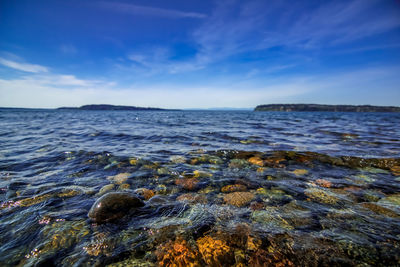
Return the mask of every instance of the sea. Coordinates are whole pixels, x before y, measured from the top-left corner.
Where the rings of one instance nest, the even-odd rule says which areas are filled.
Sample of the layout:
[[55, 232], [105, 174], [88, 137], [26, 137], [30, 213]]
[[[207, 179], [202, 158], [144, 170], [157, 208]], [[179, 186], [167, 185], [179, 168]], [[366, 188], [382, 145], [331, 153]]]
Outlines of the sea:
[[[205, 111], [113, 111], [0, 109], [0, 266], [372, 266], [400, 266], [400, 113]], [[144, 207], [124, 208], [114, 205], [109, 220], [99, 223], [87, 214], [95, 202], [118, 192], [132, 193], [143, 201]]]

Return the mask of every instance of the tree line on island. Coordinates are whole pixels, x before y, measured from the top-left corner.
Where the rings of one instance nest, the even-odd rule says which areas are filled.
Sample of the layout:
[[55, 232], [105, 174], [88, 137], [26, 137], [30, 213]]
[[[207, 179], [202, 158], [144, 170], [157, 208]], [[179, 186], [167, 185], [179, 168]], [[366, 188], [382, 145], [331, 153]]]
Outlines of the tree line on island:
[[[400, 107], [392, 106], [385, 106], [363, 105], [335, 105], [313, 104], [266, 104], [262, 105], [258, 105], [253, 111], [271, 111], [294, 112], [400, 112]], [[124, 106], [122, 105], [97, 104], [93, 104], [89, 105], [85, 105], [78, 107], [63, 107], [57, 108], [63, 110], [112, 110], [116, 111], [121, 110], [134, 111], [138, 111], [142, 110], [147, 111], [179, 111], [179, 109], [167, 109], [151, 107]]]
[[89, 105], [84, 105], [80, 107], [61, 107], [57, 109], [68, 110], [115, 110], [115, 111], [119, 110], [136, 111], [140, 110], [155, 111], [165, 111], [170, 110], [168, 111], [174, 110], [178, 110], [176, 109], [166, 109], [150, 107], [146, 107], [126, 106], [119, 105], [99, 104], [93, 104]]
[[258, 105], [253, 111], [277, 111], [290, 112], [294, 111], [313, 112], [400, 112], [400, 107], [390, 106], [384, 106], [362, 105], [333, 105], [311, 104], [269, 104], [265, 105]]

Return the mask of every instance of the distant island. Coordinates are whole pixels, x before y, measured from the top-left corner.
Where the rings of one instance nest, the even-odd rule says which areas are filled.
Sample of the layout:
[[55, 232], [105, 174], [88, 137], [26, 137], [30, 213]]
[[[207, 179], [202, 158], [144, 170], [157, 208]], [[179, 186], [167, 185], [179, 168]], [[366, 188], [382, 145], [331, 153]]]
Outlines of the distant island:
[[309, 104], [270, 104], [266, 105], [258, 105], [253, 111], [282, 111], [289, 112], [293, 111], [306, 112], [350, 112], [400, 112], [400, 107], [390, 106], [384, 106], [362, 105], [331, 105]]
[[66, 110], [111, 110], [115, 111], [119, 110], [130, 111], [175, 111], [178, 109], [166, 109], [149, 107], [145, 107], [127, 106], [116, 105], [102, 104], [94, 104], [90, 105], [84, 105], [80, 107], [61, 107], [57, 109]]

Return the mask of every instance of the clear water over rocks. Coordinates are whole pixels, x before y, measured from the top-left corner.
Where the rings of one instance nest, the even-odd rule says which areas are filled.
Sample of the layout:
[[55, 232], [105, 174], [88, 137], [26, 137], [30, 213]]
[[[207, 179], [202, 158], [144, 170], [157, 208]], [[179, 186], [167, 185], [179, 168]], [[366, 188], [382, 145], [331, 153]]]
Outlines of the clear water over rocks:
[[[395, 266], [400, 264], [400, 114], [306, 112], [149, 111], [0, 110], [0, 261], [2, 266], [127, 266], [325, 266], [360, 265]], [[95, 201], [114, 192], [133, 194], [142, 200], [145, 206], [122, 210], [117, 217], [97, 224], [88, 214]]]

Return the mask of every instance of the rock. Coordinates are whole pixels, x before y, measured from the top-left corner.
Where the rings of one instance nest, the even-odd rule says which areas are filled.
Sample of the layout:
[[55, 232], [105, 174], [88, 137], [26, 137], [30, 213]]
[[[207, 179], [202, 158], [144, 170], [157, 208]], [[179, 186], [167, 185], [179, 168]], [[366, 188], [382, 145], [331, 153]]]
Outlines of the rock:
[[126, 190], [130, 189], [130, 184], [127, 183], [123, 183], [125, 184], [121, 184], [119, 187], [119, 190]]
[[145, 204], [152, 206], [158, 206], [163, 205], [168, 203], [169, 201], [168, 197], [167, 197], [163, 195], [156, 195], [149, 199], [149, 201]]
[[248, 159], [248, 161], [249, 163], [260, 166], [261, 167], [265, 166], [264, 165], [263, 160], [259, 157], [255, 156]]
[[180, 186], [187, 190], [193, 190], [197, 188], [197, 184], [199, 183], [198, 179], [194, 178], [180, 178], [175, 180], [175, 184]]
[[322, 187], [329, 188], [333, 185], [332, 184], [330, 181], [323, 179], [317, 179], [316, 182], [316, 184]]
[[390, 172], [391, 171], [393, 175], [398, 176], [400, 176], [400, 166], [394, 166], [390, 168]]
[[202, 171], [196, 170], [193, 173], [193, 178], [207, 178], [212, 177], [212, 174]]
[[235, 206], [240, 207], [244, 206], [251, 202], [255, 197], [255, 196], [253, 193], [249, 192], [234, 192], [232, 193], [231, 193], [224, 195], [224, 202], [227, 204]]
[[174, 241], [170, 240], [164, 244], [162, 244], [157, 247], [156, 254], [158, 261], [159, 266], [200, 266], [198, 259], [198, 254], [196, 250], [193, 250], [191, 246], [184, 239], [178, 239]]
[[186, 158], [182, 156], [177, 155], [173, 155], [175, 156], [172, 156], [169, 158], [172, 163], [177, 164], [181, 164], [186, 162]]
[[268, 231], [275, 232], [284, 232], [289, 230], [293, 230], [294, 228], [290, 223], [281, 216], [279, 210], [276, 208], [270, 207], [268, 207], [264, 210], [256, 210], [252, 212], [251, 217], [252, 221], [258, 223], [262, 224]]
[[373, 212], [377, 214], [386, 216], [394, 218], [399, 218], [400, 216], [400, 214], [399, 214], [392, 210], [388, 208], [375, 203], [369, 202], [363, 202], [365, 203], [361, 203], [361, 206], [372, 211]]
[[309, 188], [305, 190], [305, 194], [309, 199], [313, 201], [318, 202], [325, 204], [335, 204], [340, 200], [332, 193], [321, 189], [315, 188]]
[[366, 201], [371, 202], [376, 202], [380, 200], [380, 199], [385, 197], [385, 194], [378, 190], [364, 190], [363, 193], [363, 197]]
[[177, 201], [191, 203], [200, 203], [205, 204], [207, 203], [207, 199], [205, 195], [190, 193], [185, 193], [187, 194], [183, 194], [177, 197]]
[[166, 185], [162, 184], [161, 184], [157, 185], [157, 186], [155, 190], [157, 194], [167, 194], [167, 189]]
[[111, 192], [106, 194], [100, 198], [94, 203], [89, 212], [88, 215], [94, 222], [99, 223], [103, 223], [108, 222], [119, 219], [126, 215], [131, 209], [140, 207], [145, 206], [143, 202], [139, 197], [132, 193], [128, 192]]
[[113, 184], [110, 184], [103, 186], [99, 191], [97, 194], [97, 195], [101, 196], [108, 192], [109, 191], [113, 189], [114, 189], [115, 185]]
[[200, 238], [196, 241], [201, 256], [204, 262], [209, 266], [224, 266], [228, 263], [232, 264], [233, 257], [232, 252], [232, 248], [230, 248], [224, 240], [215, 239], [209, 236], [205, 236]]
[[145, 188], [139, 188], [134, 191], [134, 192], [145, 199], [146, 200], [148, 200], [154, 196], [155, 194], [152, 190]]
[[162, 167], [157, 169], [157, 174], [162, 176], [169, 175], [171, 173], [169, 169], [166, 167]]
[[400, 193], [395, 193], [397, 194], [390, 195], [386, 197], [381, 199], [378, 203], [381, 204], [392, 205], [396, 206], [400, 206]]
[[107, 177], [107, 179], [115, 183], [120, 185], [126, 182], [130, 176], [132, 174], [128, 173], [120, 173], [114, 176], [111, 176]]
[[249, 165], [248, 161], [247, 161], [243, 159], [233, 159], [231, 160], [230, 160], [229, 164], [229, 168], [238, 169], [244, 168], [248, 166]]
[[247, 189], [248, 188], [244, 185], [240, 184], [236, 184], [232, 185], [227, 185], [221, 188], [221, 192], [226, 193], [231, 192], [235, 192], [246, 191]]

